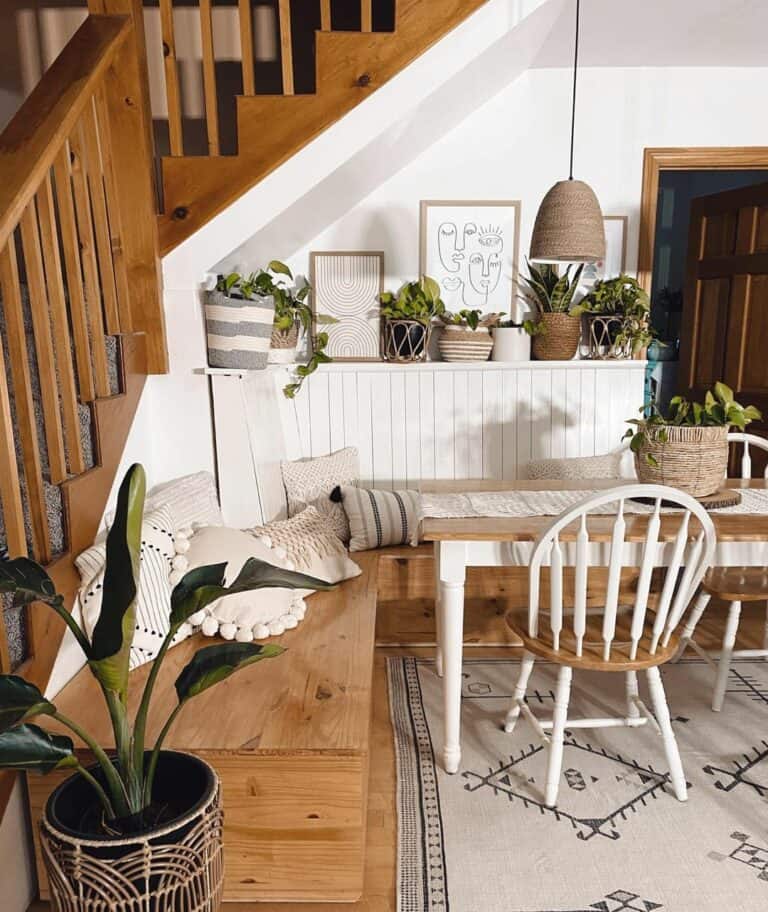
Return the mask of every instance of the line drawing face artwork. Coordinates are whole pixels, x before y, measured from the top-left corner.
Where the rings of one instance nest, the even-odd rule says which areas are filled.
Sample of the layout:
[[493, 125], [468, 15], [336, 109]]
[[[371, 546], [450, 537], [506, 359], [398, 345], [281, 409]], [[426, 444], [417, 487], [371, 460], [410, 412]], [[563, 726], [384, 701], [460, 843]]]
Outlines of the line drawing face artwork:
[[509, 312], [517, 276], [517, 251], [519, 227], [519, 202], [453, 202], [423, 201], [421, 205], [421, 251], [420, 272], [437, 279], [447, 310], [454, 312], [464, 309], [476, 309], [484, 312]]

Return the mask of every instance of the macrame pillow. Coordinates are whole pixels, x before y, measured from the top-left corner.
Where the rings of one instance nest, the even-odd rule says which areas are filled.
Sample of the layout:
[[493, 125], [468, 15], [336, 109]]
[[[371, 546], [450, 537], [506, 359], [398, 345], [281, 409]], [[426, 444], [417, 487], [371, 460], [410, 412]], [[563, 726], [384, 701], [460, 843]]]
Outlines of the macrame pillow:
[[334, 584], [358, 576], [362, 572], [358, 565], [350, 559], [344, 546], [335, 533], [327, 518], [319, 514], [311, 505], [297, 515], [287, 520], [280, 520], [249, 530], [264, 546], [283, 549], [292, 563], [298, 571]]
[[416, 531], [418, 526], [419, 492], [406, 490], [400, 491], [368, 490], [353, 486], [343, 486], [334, 490], [333, 499], [342, 503], [349, 522], [351, 535], [349, 547], [352, 552], [378, 548], [389, 545], [402, 545], [416, 540]]
[[294, 517], [309, 506], [314, 506], [321, 515], [326, 516], [336, 535], [344, 542], [349, 542], [350, 530], [345, 513], [341, 505], [330, 500], [330, 493], [336, 486], [356, 484], [359, 478], [359, 460], [357, 448], [348, 447], [326, 456], [282, 462], [281, 466], [282, 476], [286, 491], [289, 517]]
[[[204, 635], [245, 642], [277, 636], [294, 627], [303, 619], [306, 609], [304, 598], [308, 591], [283, 588], [267, 588], [225, 596], [188, 619], [192, 625], [200, 628]], [[190, 569], [211, 564], [227, 563], [225, 581], [228, 585], [234, 580], [248, 559], [254, 557], [284, 569], [297, 569], [288, 558], [285, 550], [278, 547], [268, 547], [249, 533], [224, 527], [201, 527], [192, 536], [188, 555]]]
[[535, 460], [528, 462], [526, 469], [526, 478], [534, 480], [588, 480], [604, 478], [612, 479], [621, 477], [620, 467], [622, 459], [622, 451], [616, 451], [611, 453], [595, 456]]
[[[189, 548], [188, 536], [192, 530], [184, 530], [174, 533], [172, 517], [168, 506], [145, 514], [142, 526], [142, 540], [140, 558], [141, 571], [136, 606], [136, 617], [134, 639], [130, 654], [130, 669], [135, 668], [155, 658], [170, 627], [170, 599], [172, 588], [187, 569], [188, 561], [185, 555]], [[75, 561], [83, 584], [78, 596], [86, 633], [91, 637], [101, 612], [103, 586], [106, 558], [106, 541], [86, 550]], [[192, 626], [184, 624], [172, 642], [177, 643], [191, 634]]]

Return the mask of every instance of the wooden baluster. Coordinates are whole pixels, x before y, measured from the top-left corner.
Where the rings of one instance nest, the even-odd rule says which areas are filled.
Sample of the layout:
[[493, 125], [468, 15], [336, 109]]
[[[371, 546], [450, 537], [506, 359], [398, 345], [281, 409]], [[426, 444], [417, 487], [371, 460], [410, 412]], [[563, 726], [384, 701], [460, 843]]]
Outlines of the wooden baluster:
[[672, 554], [668, 564], [663, 588], [656, 608], [650, 652], [654, 654], [656, 650], [667, 619], [678, 576], [685, 554], [688, 537], [688, 530], [691, 512], [686, 511], [683, 516], [675, 540]]
[[112, 259], [116, 285], [120, 330], [124, 335], [133, 332], [133, 322], [131, 312], [131, 296], [128, 281], [126, 261], [123, 249], [119, 199], [117, 190], [112, 149], [112, 140], [109, 118], [106, 111], [105, 87], [101, 86], [95, 95], [95, 106], [96, 120], [104, 178], [107, 211], [111, 243]]
[[254, 51], [252, 9], [252, 0], [239, 0], [239, 19], [241, 43], [241, 56], [243, 87], [243, 94], [247, 96], [255, 95]]
[[66, 271], [70, 315], [80, 397], [83, 402], [89, 402], [95, 400], [95, 389], [91, 365], [90, 346], [81, 268], [80, 252], [72, 193], [69, 156], [69, 149], [66, 142], [56, 157], [54, 165], [55, 186], [58, 206], [62, 246]]
[[73, 188], [85, 288], [85, 302], [90, 335], [96, 393], [98, 397], [107, 397], [111, 395], [111, 388], [104, 336], [104, 325], [90, 200], [89, 196], [84, 148], [83, 124], [81, 119], [70, 137], [70, 147], [72, 155], [71, 167]]
[[321, 18], [321, 31], [332, 31], [331, 3], [331, 0], [320, 0]]
[[661, 498], [657, 497], [655, 503], [655, 509], [648, 523], [642, 557], [631, 626], [631, 644], [630, 659], [635, 660], [637, 653], [638, 645], [643, 634], [653, 570], [656, 565], [660, 520]]
[[550, 624], [553, 636], [553, 648], [558, 651], [560, 647], [560, 637], [563, 625], [563, 560], [559, 537], [555, 535], [552, 545], [550, 561]]
[[75, 476], [85, 471], [82, 448], [76, 386], [72, 362], [71, 343], [58, 240], [53, 192], [50, 174], [47, 174], [44, 182], [37, 194], [37, 205], [52, 327], [63, 419], [63, 426], [70, 470]]
[[2, 302], [5, 315], [8, 351], [16, 412], [18, 437], [20, 441], [30, 516], [35, 559], [42, 563], [48, 563], [52, 557], [35, 416], [27, 351], [20, 285], [14, 240], [12, 235], [0, 254], [0, 284], [2, 288]]
[[621, 574], [623, 563], [624, 541], [625, 534], [624, 501], [620, 499], [617, 514], [613, 527], [608, 574], [605, 608], [602, 633], [604, 644], [604, 652], [603, 657], [606, 662], [610, 660], [611, 645], [615, 635], [617, 613]]
[[292, 48], [291, 14], [290, 0], [279, 0], [279, 21], [281, 52], [281, 58], [283, 89], [283, 95], [294, 95], [293, 57]]
[[87, 105], [83, 115], [83, 134], [86, 170], [91, 199], [93, 220], [103, 301], [106, 332], [111, 335], [120, 333], [121, 329], [119, 318], [115, 275], [112, 258], [111, 240], [106, 203], [103, 167], [99, 146], [99, 140], [94, 106], [92, 102]]
[[2, 345], [0, 345], [0, 502], [2, 509], [8, 550], [11, 557], [27, 556], [27, 549], [21, 492], [15, 445], [15, 435], [12, 421], [7, 380], [7, 369]]
[[178, 156], [183, 155], [183, 141], [182, 112], [175, 44], [175, 35], [173, 13], [173, 0], [159, 0], [161, 29], [164, 59], [164, 68], [169, 129], [170, 151], [172, 156]]
[[582, 514], [579, 531], [577, 534], [576, 547], [575, 584], [574, 617], [574, 633], [576, 640], [576, 656], [582, 656], [584, 635], [586, 631], [586, 622], [589, 546], [589, 541], [586, 520], [586, 514]]
[[35, 203], [34, 197], [24, 210], [20, 225], [32, 323], [45, 436], [47, 448], [50, 482], [56, 485], [60, 484], [67, 478], [67, 470], [51, 329], [48, 301]]
[[2, 609], [0, 609], [0, 674], [10, 674], [11, 670], [11, 660], [6, 628], [5, 621]]
[[213, 34], [212, 11], [212, 0], [200, 0], [200, 13], [202, 48], [203, 79], [204, 87], [205, 108], [208, 142], [208, 150], [210, 155], [219, 155], [220, 149], [216, 79]]
[[372, 0], [361, 0], [361, 32], [372, 32], [373, 28], [372, 15]]

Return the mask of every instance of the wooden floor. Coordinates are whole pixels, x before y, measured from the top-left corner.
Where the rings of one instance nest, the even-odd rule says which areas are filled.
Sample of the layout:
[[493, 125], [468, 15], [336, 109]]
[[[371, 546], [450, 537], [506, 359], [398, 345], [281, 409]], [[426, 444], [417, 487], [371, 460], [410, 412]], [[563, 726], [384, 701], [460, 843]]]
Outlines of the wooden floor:
[[[429, 648], [378, 648], [375, 667], [374, 705], [367, 836], [368, 840], [365, 893], [362, 900], [354, 904], [260, 903], [226, 903], [222, 912], [396, 912], [395, 886], [397, 839], [395, 799], [395, 762], [389, 713], [386, 678], [386, 656], [409, 654], [429, 657], [434, 651]], [[738, 645], [741, 649], [761, 647], [765, 606], [761, 603], [744, 607]], [[697, 631], [697, 640], [706, 649], [718, 649], [724, 625], [724, 608], [713, 607], [708, 610]], [[513, 657], [518, 654], [518, 647], [480, 647], [467, 649], [469, 655], [508, 656]], [[28, 912], [50, 912], [48, 903], [35, 903]]]

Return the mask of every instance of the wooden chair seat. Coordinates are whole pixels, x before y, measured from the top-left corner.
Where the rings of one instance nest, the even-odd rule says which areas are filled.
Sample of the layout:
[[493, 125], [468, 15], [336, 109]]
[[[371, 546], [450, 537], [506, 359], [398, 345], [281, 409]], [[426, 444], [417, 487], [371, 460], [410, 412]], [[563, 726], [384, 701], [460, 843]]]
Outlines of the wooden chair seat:
[[744, 602], [768, 600], [768, 568], [756, 566], [738, 566], [736, 567], [715, 567], [710, 569], [704, 578], [702, 585], [703, 590], [711, 595], [726, 601], [739, 601]]
[[585, 637], [581, 656], [576, 655], [576, 640], [572, 630], [565, 625], [560, 636], [559, 650], [555, 650], [548, 615], [539, 613], [539, 635], [532, 638], [528, 632], [528, 609], [509, 612], [506, 616], [507, 626], [522, 640], [525, 649], [540, 658], [562, 665], [596, 671], [616, 672], [637, 671], [660, 665], [672, 658], [678, 647], [678, 637], [673, 635], [665, 648], [659, 644], [653, 655], [649, 651], [652, 635], [653, 616], [650, 612], [640, 641], [635, 659], [630, 659], [630, 630], [632, 611], [631, 607], [618, 610], [615, 636], [611, 644], [610, 660], [604, 660], [604, 645], [602, 635], [602, 615], [588, 616]]

